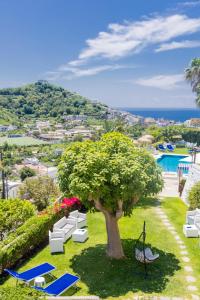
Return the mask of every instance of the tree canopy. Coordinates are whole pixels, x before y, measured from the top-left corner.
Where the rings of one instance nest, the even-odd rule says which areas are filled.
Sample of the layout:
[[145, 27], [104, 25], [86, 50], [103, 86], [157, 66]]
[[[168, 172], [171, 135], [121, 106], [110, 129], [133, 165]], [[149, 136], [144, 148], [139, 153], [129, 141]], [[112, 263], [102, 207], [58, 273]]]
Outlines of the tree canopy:
[[35, 207], [28, 201], [17, 199], [1, 199], [0, 202], [0, 238], [1, 240], [10, 232], [14, 231], [28, 219], [35, 214]]
[[28, 177], [24, 180], [23, 184], [19, 186], [19, 192], [20, 198], [25, 199], [31, 200], [31, 202], [35, 204], [38, 210], [39, 211], [40, 211], [46, 208], [50, 203], [52, 199], [55, 201], [55, 199], [59, 194], [58, 188], [57, 187], [52, 178], [48, 176], [40, 176], [38, 177], [28, 178]]
[[107, 252], [109, 256], [117, 258], [123, 257], [123, 252], [118, 232], [117, 221], [123, 214], [130, 215], [136, 202], [142, 198], [142, 197], [158, 193], [162, 187], [162, 180], [161, 171], [157, 165], [154, 158], [147, 152], [143, 149], [135, 147], [131, 139], [124, 135], [116, 132], [104, 134], [99, 141], [94, 142], [88, 141], [80, 143], [75, 143], [68, 146], [62, 158], [59, 168], [59, 180], [61, 191], [67, 195], [73, 195], [79, 197], [86, 206], [94, 206], [104, 214], [106, 220], [108, 237], [108, 248]]
[[191, 62], [189, 66], [185, 71], [185, 74], [186, 80], [190, 82], [192, 87], [193, 92], [195, 92], [197, 96], [196, 101], [197, 105], [200, 106], [200, 58], [194, 58]]

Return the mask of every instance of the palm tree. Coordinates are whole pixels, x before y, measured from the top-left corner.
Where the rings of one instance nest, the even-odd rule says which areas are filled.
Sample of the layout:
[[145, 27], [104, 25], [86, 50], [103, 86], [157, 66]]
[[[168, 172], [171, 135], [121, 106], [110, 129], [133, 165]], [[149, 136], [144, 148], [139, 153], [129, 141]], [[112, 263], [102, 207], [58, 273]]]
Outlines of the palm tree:
[[187, 81], [191, 83], [192, 88], [193, 89], [191, 90], [197, 94], [196, 102], [199, 107], [200, 105], [200, 58], [196, 58], [192, 60], [189, 66], [190, 67], [185, 70], [185, 77]]

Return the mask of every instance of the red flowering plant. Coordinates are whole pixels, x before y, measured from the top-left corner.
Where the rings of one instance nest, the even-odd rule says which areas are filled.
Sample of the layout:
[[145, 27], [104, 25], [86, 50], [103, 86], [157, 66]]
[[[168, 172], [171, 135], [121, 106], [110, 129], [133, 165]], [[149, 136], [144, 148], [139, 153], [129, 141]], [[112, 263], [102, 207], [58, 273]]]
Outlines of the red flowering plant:
[[63, 198], [62, 202], [61, 203], [61, 209], [64, 209], [66, 213], [67, 213], [72, 210], [79, 209], [81, 208], [81, 202], [78, 198], [74, 197], [70, 198]]

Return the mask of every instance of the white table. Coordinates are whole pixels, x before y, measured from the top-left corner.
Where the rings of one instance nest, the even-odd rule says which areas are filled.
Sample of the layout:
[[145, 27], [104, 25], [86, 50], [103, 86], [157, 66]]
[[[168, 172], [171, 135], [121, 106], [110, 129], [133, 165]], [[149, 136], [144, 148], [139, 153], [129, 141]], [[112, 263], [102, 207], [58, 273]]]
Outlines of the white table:
[[72, 236], [72, 240], [75, 242], [85, 242], [85, 241], [88, 237], [88, 230], [86, 229], [77, 229], [73, 232]]
[[197, 227], [194, 225], [183, 225], [183, 232], [186, 237], [198, 237], [199, 235], [199, 233]]
[[35, 286], [42, 287], [45, 283], [45, 278], [41, 276], [39, 276], [34, 279], [34, 284]]

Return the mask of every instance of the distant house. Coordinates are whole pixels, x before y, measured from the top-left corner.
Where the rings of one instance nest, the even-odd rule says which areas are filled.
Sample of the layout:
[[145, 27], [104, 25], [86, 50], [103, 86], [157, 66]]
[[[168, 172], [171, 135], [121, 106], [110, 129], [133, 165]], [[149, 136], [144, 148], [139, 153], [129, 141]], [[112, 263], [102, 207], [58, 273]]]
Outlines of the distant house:
[[5, 132], [15, 130], [17, 129], [17, 127], [13, 125], [0, 125], [0, 132]]
[[49, 131], [49, 132], [44, 134], [40, 134], [39, 137], [40, 138], [43, 140], [48, 141], [50, 141], [54, 143], [58, 142], [63, 140], [65, 136], [63, 133], [59, 133], [56, 131]]
[[6, 132], [8, 130], [8, 126], [2, 125], [0, 125], [0, 132]]
[[67, 115], [63, 116], [63, 119], [66, 121], [84, 121], [88, 118], [87, 117], [86, 115]]
[[36, 121], [36, 127], [40, 132], [44, 129], [50, 128], [50, 122], [48, 121]]
[[67, 131], [66, 136], [71, 139], [73, 139], [75, 137], [80, 135], [81, 136], [85, 139], [90, 139], [92, 137], [93, 131], [89, 129], [84, 128], [83, 126], [78, 126], [80, 127], [76, 127]]
[[147, 125], [147, 126], [156, 124], [156, 120], [155, 119], [151, 117], [148, 117], [144, 119], [144, 124]]
[[193, 118], [188, 120], [187, 121], [186, 119], [185, 124], [187, 127], [200, 128], [200, 118]]
[[19, 186], [21, 185], [21, 182], [19, 181], [14, 182], [10, 181], [9, 180], [6, 186], [6, 190], [8, 198], [16, 198], [18, 193]]
[[39, 164], [39, 160], [37, 158], [33, 157], [34, 158], [25, 158], [24, 160], [24, 164], [38, 165]]
[[53, 126], [57, 129], [63, 129], [63, 125], [59, 123], [57, 124], [56, 124]]
[[21, 134], [10, 134], [9, 133], [8, 138], [16, 138], [23, 137], [23, 135]]

